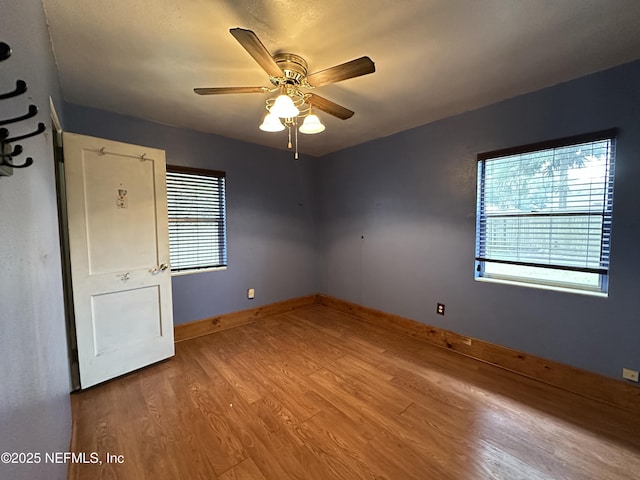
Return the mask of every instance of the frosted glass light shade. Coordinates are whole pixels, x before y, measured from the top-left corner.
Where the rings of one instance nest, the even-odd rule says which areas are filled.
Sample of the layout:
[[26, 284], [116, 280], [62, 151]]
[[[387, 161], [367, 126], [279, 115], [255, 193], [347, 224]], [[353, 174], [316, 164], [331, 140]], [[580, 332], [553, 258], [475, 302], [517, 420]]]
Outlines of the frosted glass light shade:
[[280, 94], [276, 99], [273, 105], [270, 109], [270, 113], [280, 118], [290, 118], [297, 117], [300, 113], [298, 109], [294, 104], [292, 99], [286, 94]]
[[325, 130], [325, 126], [321, 123], [318, 117], [314, 114], [309, 114], [304, 120], [303, 124], [299, 128], [299, 132], [306, 134], [316, 134], [321, 132]]
[[285, 126], [281, 122], [277, 116], [269, 112], [265, 117], [261, 125], [259, 126], [260, 130], [268, 132], [276, 132], [284, 130]]

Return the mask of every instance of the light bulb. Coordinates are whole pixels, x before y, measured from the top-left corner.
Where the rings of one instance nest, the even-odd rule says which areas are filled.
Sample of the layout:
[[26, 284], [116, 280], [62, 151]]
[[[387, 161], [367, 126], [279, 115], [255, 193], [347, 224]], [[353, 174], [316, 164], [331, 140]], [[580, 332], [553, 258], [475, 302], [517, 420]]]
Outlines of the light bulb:
[[284, 130], [285, 126], [281, 122], [278, 117], [273, 114], [268, 113], [265, 117], [261, 125], [259, 126], [260, 130], [268, 132], [276, 132]]
[[321, 123], [319, 118], [314, 114], [309, 114], [304, 120], [303, 124], [300, 126], [299, 131], [305, 134], [316, 134], [321, 132], [325, 130], [325, 126]]
[[270, 113], [280, 118], [290, 118], [297, 117], [300, 113], [298, 109], [294, 104], [292, 99], [286, 94], [280, 94], [276, 99], [273, 105], [270, 109]]

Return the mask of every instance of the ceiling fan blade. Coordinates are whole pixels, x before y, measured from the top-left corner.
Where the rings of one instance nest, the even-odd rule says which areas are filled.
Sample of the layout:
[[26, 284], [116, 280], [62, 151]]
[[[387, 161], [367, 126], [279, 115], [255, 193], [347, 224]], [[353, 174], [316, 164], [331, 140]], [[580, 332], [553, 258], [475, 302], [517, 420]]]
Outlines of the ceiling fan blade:
[[203, 95], [228, 94], [249, 93], [264, 93], [270, 91], [270, 89], [266, 87], [207, 87], [205, 88], [195, 88], [193, 89], [196, 94]]
[[364, 56], [354, 60], [311, 74], [307, 76], [307, 82], [314, 87], [318, 87], [375, 72], [375, 63], [368, 57]]
[[253, 31], [239, 28], [231, 28], [230, 32], [242, 46], [266, 72], [273, 77], [281, 77], [285, 75], [277, 64], [270, 53], [257, 37]]
[[307, 94], [309, 95], [305, 101], [311, 106], [323, 111], [336, 117], [340, 119], [345, 120], [353, 116], [354, 112], [348, 109], [325, 98], [314, 94]]

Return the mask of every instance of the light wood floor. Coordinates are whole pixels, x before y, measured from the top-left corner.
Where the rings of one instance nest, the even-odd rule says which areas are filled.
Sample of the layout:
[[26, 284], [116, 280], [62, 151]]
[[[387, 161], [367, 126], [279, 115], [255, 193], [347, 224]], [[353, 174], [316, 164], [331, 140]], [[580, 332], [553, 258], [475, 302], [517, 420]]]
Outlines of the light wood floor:
[[210, 479], [233, 480], [339, 479], [440, 480], [527, 479], [611, 480], [640, 478], [640, 416], [597, 403], [415, 340], [395, 335], [325, 307], [315, 306], [178, 344], [175, 358], [72, 396], [75, 452], [97, 452], [102, 461], [107, 452], [123, 456], [124, 464], [70, 465], [71, 479]]

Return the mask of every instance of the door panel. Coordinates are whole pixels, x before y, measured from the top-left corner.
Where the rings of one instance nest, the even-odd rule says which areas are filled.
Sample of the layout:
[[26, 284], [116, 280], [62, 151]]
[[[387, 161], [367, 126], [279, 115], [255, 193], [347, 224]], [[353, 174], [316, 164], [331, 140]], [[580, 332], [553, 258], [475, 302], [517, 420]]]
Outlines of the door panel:
[[63, 137], [72, 280], [81, 386], [85, 388], [174, 355], [170, 272], [157, 267], [169, 261], [169, 253], [166, 205], [165, 160], [164, 151], [74, 134], [65, 133]]
[[154, 189], [154, 162], [115, 156], [107, 160], [99, 153], [86, 151], [82, 158], [84, 190], [86, 202], [84, 215], [87, 220], [87, 245], [89, 256], [89, 266], [91, 274], [109, 273], [124, 269], [142, 268], [159, 263], [156, 246], [157, 240], [157, 225], [155, 225], [155, 204], [157, 200]]
[[[162, 337], [162, 326], [159, 308], [159, 293], [157, 285], [143, 288], [103, 294], [91, 296], [92, 306], [94, 337], [94, 352], [96, 356], [123, 348], [133, 347], [137, 344], [156, 340]], [[122, 336], [122, 332], [127, 332], [126, 336]]]

